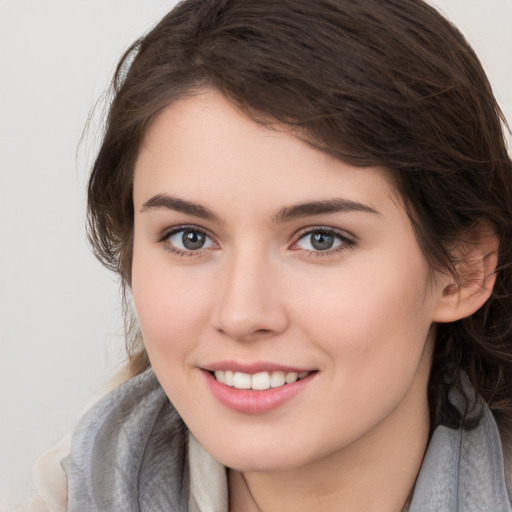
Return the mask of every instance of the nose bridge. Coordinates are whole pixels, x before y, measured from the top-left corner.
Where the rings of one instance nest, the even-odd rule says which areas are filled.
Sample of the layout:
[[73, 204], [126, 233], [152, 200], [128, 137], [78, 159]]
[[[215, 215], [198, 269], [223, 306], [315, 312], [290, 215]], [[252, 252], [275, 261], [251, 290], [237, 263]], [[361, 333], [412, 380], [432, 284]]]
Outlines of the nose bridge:
[[219, 282], [219, 294], [216, 306], [215, 323], [218, 330], [235, 339], [244, 340], [260, 336], [267, 336], [281, 332], [286, 328], [287, 320], [283, 302], [275, 279], [276, 267], [267, 253], [260, 248], [245, 247], [233, 251], [226, 260]]

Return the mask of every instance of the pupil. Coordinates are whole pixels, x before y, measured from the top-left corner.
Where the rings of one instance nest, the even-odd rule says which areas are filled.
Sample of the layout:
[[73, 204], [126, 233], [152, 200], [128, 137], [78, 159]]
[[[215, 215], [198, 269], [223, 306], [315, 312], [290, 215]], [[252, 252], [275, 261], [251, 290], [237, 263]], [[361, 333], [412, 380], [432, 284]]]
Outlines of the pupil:
[[333, 246], [334, 240], [334, 236], [324, 233], [317, 233], [312, 236], [311, 243], [314, 248], [318, 250], [325, 250], [329, 249]]
[[185, 231], [182, 237], [182, 242], [185, 247], [190, 250], [195, 250], [200, 249], [204, 245], [205, 241], [205, 237], [202, 233], [191, 231]]

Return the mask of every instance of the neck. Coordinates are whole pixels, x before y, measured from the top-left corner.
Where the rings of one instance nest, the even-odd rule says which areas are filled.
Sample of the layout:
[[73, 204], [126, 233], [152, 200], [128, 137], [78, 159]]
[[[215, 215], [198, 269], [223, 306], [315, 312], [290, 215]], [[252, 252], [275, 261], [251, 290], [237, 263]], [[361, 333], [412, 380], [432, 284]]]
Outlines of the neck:
[[291, 510], [298, 512], [310, 510], [360, 512], [401, 512], [406, 505], [421, 465], [428, 441], [429, 431], [429, 417], [426, 389], [419, 391], [424, 400], [418, 400], [418, 390], [411, 390], [392, 414], [353, 443], [328, 456], [297, 468], [272, 473], [247, 471], [243, 473], [230, 469], [230, 512], [269, 512]]

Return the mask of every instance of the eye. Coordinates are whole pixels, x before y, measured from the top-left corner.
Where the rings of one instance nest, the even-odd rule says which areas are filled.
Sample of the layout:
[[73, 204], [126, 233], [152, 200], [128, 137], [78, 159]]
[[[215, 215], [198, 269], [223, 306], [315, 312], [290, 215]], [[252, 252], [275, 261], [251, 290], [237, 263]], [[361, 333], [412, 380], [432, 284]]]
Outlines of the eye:
[[204, 232], [196, 228], [191, 227], [189, 228], [182, 227], [173, 230], [169, 233], [164, 234], [162, 238], [162, 242], [166, 243], [171, 251], [177, 253], [185, 253], [196, 252], [216, 246], [215, 242]]
[[355, 241], [347, 235], [332, 229], [320, 228], [316, 229], [311, 229], [302, 235], [292, 247], [292, 249], [298, 249], [311, 252], [335, 252], [354, 245]]

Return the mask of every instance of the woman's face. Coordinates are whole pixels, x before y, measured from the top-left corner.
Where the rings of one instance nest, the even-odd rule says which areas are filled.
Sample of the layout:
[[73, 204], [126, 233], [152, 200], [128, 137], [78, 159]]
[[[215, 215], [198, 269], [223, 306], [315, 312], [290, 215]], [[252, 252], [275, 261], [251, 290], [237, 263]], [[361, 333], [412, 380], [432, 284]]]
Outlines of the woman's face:
[[246, 118], [218, 93], [208, 91], [172, 105], [160, 115], [145, 137], [136, 165], [134, 180], [135, 223], [132, 286], [136, 308], [150, 360], [161, 385], [194, 435], [213, 456], [228, 466], [243, 470], [273, 470], [297, 467], [343, 451], [392, 428], [405, 427], [419, 420], [428, 423], [426, 391], [433, 338], [432, 326], [442, 292], [440, 281], [432, 278], [407, 216], [382, 170], [349, 166], [306, 144], [284, 130], [272, 130]]

